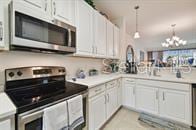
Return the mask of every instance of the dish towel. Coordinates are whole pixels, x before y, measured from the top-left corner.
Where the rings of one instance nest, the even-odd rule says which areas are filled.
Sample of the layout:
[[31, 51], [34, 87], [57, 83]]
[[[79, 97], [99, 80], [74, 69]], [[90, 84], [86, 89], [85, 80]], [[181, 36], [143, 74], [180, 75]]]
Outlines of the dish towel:
[[52, 106], [45, 109], [44, 108], [43, 121], [43, 130], [68, 130], [68, 119], [67, 102], [65, 101], [63, 102], [62, 102]]
[[80, 96], [77, 96], [68, 100], [67, 103], [68, 101], [68, 110], [69, 124], [68, 122], [69, 126], [69, 130], [74, 130], [76, 127], [84, 122], [83, 112], [83, 108], [82, 95], [78, 95]]

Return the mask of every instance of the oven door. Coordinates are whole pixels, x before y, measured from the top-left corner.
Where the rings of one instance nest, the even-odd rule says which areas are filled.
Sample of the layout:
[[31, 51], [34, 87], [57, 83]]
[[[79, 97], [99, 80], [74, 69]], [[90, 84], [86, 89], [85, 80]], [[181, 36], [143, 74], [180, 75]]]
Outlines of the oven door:
[[39, 111], [31, 114], [28, 114], [24, 116], [20, 117], [19, 115], [18, 119], [18, 129], [16, 130], [42, 130], [42, 123], [43, 125], [42, 120], [42, 115], [43, 111]]
[[193, 127], [196, 128], [196, 84], [193, 84], [192, 89], [192, 117], [193, 119], [192, 118]]
[[[23, 114], [18, 115], [17, 118], [17, 126], [16, 130], [44, 130], [42, 129], [43, 121], [43, 109], [52, 105], [50, 104], [46, 106], [42, 109], [38, 111], [31, 113], [33, 112], [26, 112]], [[83, 123], [75, 128], [74, 130], [86, 130], [87, 128], [87, 120], [88, 122], [87, 117], [88, 116], [87, 101], [88, 93], [84, 93], [82, 94], [83, 98], [83, 109], [84, 123]], [[67, 99], [62, 99], [61, 101], [57, 101], [58, 103], [62, 101], [64, 101]], [[55, 102], [54, 104], [56, 104]]]
[[46, 51], [55, 51], [70, 52], [75, 52], [76, 42], [76, 28], [72, 26], [57, 20], [51, 20], [45, 16], [39, 14], [43, 14], [40, 12], [34, 13], [32, 13], [37, 11], [33, 10], [21, 3], [16, 1], [13, 1], [10, 5], [10, 12], [11, 38], [11, 45], [12, 49], [19, 47], [22, 48], [28, 48]]

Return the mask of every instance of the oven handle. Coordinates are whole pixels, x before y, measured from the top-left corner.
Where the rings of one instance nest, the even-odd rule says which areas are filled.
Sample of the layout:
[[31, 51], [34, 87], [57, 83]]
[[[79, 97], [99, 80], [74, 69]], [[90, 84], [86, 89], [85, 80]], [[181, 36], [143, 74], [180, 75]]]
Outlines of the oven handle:
[[[35, 119], [39, 118], [43, 116], [44, 108], [49, 107], [56, 104], [67, 100], [81, 94], [83, 98], [84, 98], [88, 97], [88, 93], [86, 90], [85, 92], [78, 94], [76, 94], [70, 97], [64, 98], [66, 99], [61, 99], [61, 100], [54, 103], [52, 103], [48, 105], [41, 107], [38, 108], [37, 111], [32, 111], [26, 112], [23, 114], [19, 115], [19, 118], [22, 122], [23, 120], [28, 121], [26, 119], [30, 118], [33, 117], [31, 118], [36, 117], [33, 119]], [[37, 114], [37, 118], [36, 116]]]
[[21, 121], [25, 121], [27, 119], [35, 117], [34, 119], [37, 119], [42, 117], [43, 115], [43, 110], [41, 110], [36, 112], [35, 112], [31, 114], [29, 114], [25, 116], [21, 117]]

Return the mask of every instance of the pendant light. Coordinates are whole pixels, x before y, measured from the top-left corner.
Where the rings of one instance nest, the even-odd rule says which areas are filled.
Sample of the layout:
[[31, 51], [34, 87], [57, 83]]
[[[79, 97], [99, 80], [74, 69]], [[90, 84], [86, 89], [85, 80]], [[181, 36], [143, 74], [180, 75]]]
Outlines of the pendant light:
[[138, 12], [139, 6], [135, 6], [134, 8], [136, 11], [136, 31], [134, 35], [134, 39], [136, 39], [140, 38], [140, 35], [138, 31]]

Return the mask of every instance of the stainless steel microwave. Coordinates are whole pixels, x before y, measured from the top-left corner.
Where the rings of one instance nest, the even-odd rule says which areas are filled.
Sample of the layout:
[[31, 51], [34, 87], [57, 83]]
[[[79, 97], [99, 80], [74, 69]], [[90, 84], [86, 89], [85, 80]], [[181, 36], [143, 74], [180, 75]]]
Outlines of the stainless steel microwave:
[[18, 1], [14, 1], [9, 4], [10, 11], [10, 49], [13, 50], [28, 50], [45, 52], [74, 53], [76, 50], [76, 29], [75, 27], [62, 22], [51, 18], [50, 15], [43, 11], [43, 12], [35, 10], [26, 5], [25, 4]]

